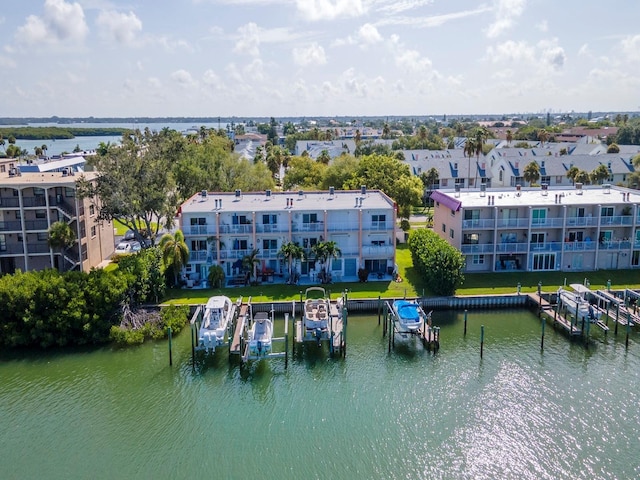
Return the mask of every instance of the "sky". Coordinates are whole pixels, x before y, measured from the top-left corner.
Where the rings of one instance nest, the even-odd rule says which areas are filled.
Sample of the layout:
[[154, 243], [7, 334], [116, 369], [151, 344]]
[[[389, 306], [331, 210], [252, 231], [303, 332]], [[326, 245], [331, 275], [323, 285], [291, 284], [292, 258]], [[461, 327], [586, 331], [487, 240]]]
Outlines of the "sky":
[[0, 8], [0, 117], [50, 116], [95, 117], [176, 116], [297, 117], [504, 114], [640, 110], [640, 2], [633, 0], [485, 0], [11, 0], [11, 7]]

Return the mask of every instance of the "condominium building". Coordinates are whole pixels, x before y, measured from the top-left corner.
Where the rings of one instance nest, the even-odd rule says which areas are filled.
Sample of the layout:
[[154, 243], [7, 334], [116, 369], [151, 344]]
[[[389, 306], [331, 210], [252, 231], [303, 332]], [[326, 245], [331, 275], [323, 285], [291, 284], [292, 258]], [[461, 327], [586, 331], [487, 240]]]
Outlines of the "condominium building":
[[[0, 175], [0, 273], [13, 273], [17, 270], [25, 271], [51, 268], [88, 271], [97, 266], [114, 251], [114, 233], [113, 226], [109, 221], [99, 224], [94, 221], [97, 213], [95, 207], [90, 199], [80, 199], [77, 195], [76, 181], [77, 177], [73, 168], [66, 166], [58, 170], [52, 167], [52, 163], [48, 164], [49, 171], [22, 173], [20, 167], [8, 162]], [[67, 222], [74, 231], [77, 241], [74, 246], [62, 252], [56, 248], [51, 248], [48, 243], [48, 234], [50, 226], [57, 221]], [[91, 178], [92, 173], [84, 174], [86, 178]]]
[[260, 264], [258, 268], [266, 281], [286, 280], [288, 269], [287, 260], [278, 253], [284, 243], [293, 242], [304, 249], [305, 258], [295, 262], [294, 271], [305, 280], [313, 281], [321, 269], [312, 253], [312, 246], [323, 241], [335, 241], [342, 254], [331, 261], [329, 272], [334, 280], [356, 280], [358, 269], [363, 268], [374, 274], [387, 276], [392, 273], [395, 263], [395, 230], [396, 212], [394, 202], [382, 192], [363, 188], [357, 191], [341, 191], [335, 190], [311, 192], [277, 192], [245, 193], [238, 190], [234, 193], [212, 193], [204, 191], [188, 199], [180, 208], [180, 226], [190, 251], [190, 260], [186, 267], [189, 278], [206, 279], [211, 265], [222, 265], [228, 280], [242, 271], [242, 259], [257, 248]]
[[521, 271], [589, 271], [601, 269], [626, 269], [640, 267], [640, 192], [610, 185], [587, 187], [578, 184], [570, 188], [549, 188], [545, 185], [537, 188], [507, 188], [480, 190], [440, 190], [433, 193], [434, 207], [434, 231], [462, 252], [466, 259], [466, 271], [473, 272]]

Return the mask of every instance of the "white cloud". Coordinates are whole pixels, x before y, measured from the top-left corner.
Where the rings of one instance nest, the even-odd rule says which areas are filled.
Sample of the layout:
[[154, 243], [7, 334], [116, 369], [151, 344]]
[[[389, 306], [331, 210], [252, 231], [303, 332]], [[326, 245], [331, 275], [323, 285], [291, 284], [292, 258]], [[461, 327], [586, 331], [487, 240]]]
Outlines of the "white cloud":
[[622, 51], [626, 54], [627, 60], [632, 61], [640, 61], [640, 35], [635, 35], [633, 36], [629, 36], [623, 39], [621, 42]]
[[302, 47], [295, 47], [292, 52], [294, 61], [298, 66], [317, 65], [323, 65], [327, 63], [326, 55], [323, 47], [314, 42], [312, 44]]
[[243, 72], [245, 76], [245, 78], [249, 79], [253, 82], [263, 82], [265, 79], [264, 68], [264, 64], [260, 58], [254, 58], [252, 62], [248, 64], [243, 68]]
[[203, 77], [203, 83], [206, 85], [214, 86], [220, 83], [220, 78], [213, 70], [209, 69], [204, 72]]
[[196, 83], [193, 78], [191, 74], [187, 71], [183, 69], [179, 69], [171, 73], [170, 77], [174, 81], [180, 86], [184, 88], [192, 88]]
[[426, 57], [422, 57], [418, 51], [409, 49], [400, 52], [396, 57], [396, 64], [400, 67], [405, 69], [405, 70], [424, 73], [430, 71], [432, 67], [432, 63], [430, 59]]
[[17, 65], [15, 61], [11, 58], [6, 56], [0, 55], [0, 67], [5, 68], [15, 68]]
[[137, 35], [142, 29], [142, 23], [138, 17], [132, 11], [127, 14], [114, 11], [101, 11], [96, 22], [100, 28], [103, 36], [120, 44], [132, 44], [135, 40]]
[[332, 20], [338, 18], [346, 18], [362, 16], [366, 11], [362, 0], [296, 0], [296, 5], [301, 15], [307, 20], [313, 21], [328, 20]]
[[234, 49], [234, 52], [241, 54], [245, 54], [253, 56], [258, 56], [260, 53], [259, 49], [260, 43], [260, 34], [259, 27], [253, 21], [238, 28], [238, 32], [240, 36], [236, 42]]
[[81, 5], [77, 3], [68, 3], [63, 0], [45, 0], [43, 16], [30, 15], [24, 24], [17, 29], [16, 41], [30, 45], [46, 43], [50, 44], [66, 42], [73, 43], [82, 42], [86, 36], [89, 30], [85, 20], [84, 12]]
[[486, 36], [490, 38], [495, 38], [507, 30], [513, 27], [516, 19], [521, 16], [526, 5], [526, 0], [494, 0], [495, 21], [489, 25], [486, 31]]
[[158, 90], [162, 88], [162, 82], [156, 77], [149, 77], [148, 80], [148, 84], [151, 88], [158, 89]]
[[535, 48], [523, 41], [517, 42], [510, 40], [494, 46], [489, 46], [487, 49], [487, 56], [492, 62], [497, 63], [503, 61], [513, 62], [514, 61], [520, 61], [533, 62], [535, 58]]
[[585, 43], [585, 44], [582, 45], [579, 50], [578, 53], [579, 56], [588, 56], [588, 57], [592, 56], [591, 51], [590, 53], [589, 45]]
[[348, 95], [357, 97], [366, 98], [368, 95], [368, 87], [366, 81], [361, 80], [356, 77], [355, 69], [351, 68], [344, 72], [341, 76], [341, 83], [345, 91]]
[[382, 0], [380, 6], [377, 6], [376, 10], [380, 12], [384, 12], [390, 14], [397, 14], [408, 10], [412, 10], [421, 7], [433, 4], [435, 0], [398, 0], [391, 2], [387, 0]]
[[378, 31], [376, 27], [368, 23], [366, 23], [360, 27], [358, 32], [358, 36], [364, 44], [371, 45], [380, 42], [384, 39], [383, 38]]
[[539, 42], [538, 47], [540, 50], [540, 57], [542, 62], [556, 70], [562, 69], [566, 60], [566, 55], [564, 49], [557, 44], [557, 39], [545, 40]]
[[546, 33], [548, 30], [548, 24], [547, 20], [542, 20], [541, 22], [536, 25], [536, 27], [539, 31], [544, 32]]

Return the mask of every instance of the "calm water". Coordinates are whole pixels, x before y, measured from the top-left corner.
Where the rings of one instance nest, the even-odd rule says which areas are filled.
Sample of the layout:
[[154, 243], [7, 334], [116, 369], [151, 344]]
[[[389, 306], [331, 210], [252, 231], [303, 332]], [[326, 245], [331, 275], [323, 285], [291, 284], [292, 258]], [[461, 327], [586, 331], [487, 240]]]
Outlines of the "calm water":
[[[389, 355], [375, 317], [350, 317], [347, 360], [333, 360], [313, 346], [291, 361], [287, 371], [281, 358], [248, 367], [230, 364], [224, 350], [192, 371], [188, 331], [174, 339], [174, 367], [169, 367], [166, 341], [126, 350], [105, 350], [15, 358], [3, 357], [0, 366], [0, 478], [153, 478], [406, 479], [429, 478], [479, 479], [640, 478], [640, 343], [635, 331], [626, 352], [623, 332], [616, 338], [596, 332], [596, 343], [589, 350], [547, 327], [544, 353], [540, 352], [540, 324], [535, 316], [522, 311], [470, 312], [466, 339], [461, 314], [436, 312], [433, 323], [441, 325], [442, 349], [434, 356], [415, 343], [397, 343], [396, 351]], [[479, 358], [479, 324], [485, 324], [484, 360]]]

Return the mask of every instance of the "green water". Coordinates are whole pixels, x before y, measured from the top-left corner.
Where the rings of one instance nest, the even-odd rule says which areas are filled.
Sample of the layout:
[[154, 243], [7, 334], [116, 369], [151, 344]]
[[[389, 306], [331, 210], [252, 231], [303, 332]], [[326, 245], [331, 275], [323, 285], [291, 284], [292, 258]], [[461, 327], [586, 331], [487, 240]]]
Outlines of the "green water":
[[[441, 325], [441, 351], [434, 356], [415, 343], [397, 342], [395, 352], [389, 354], [376, 318], [351, 316], [349, 322], [347, 359], [335, 360], [315, 347], [305, 349], [284, 368], [284, 358], [245, 367], [229, 362], [225, 350], [192, 370], [189, 332], [174, 339], [174, 367], [169, 367], [166, 341], [126, 350], [101, 349], [96, 351], [1, 358], [0, 369], [0, 478], [65, 478], [410, 479], [426, 478], [483, 479], [640, 478], [640, 341], [633, 331], [628, 351], [624, 344], [624, 329], [616, 337], [595, 332], [596, 343], [588, 350], [547, 326], [544, 352], [540, 353], [540, 323], [535, 316], [523, 311], [470, 312], [467, 337], [463, 337], [462, 313], [434, 312], [434, 323]], [[479, 358], [480, 323], [485, 325], [484, 359]]]

